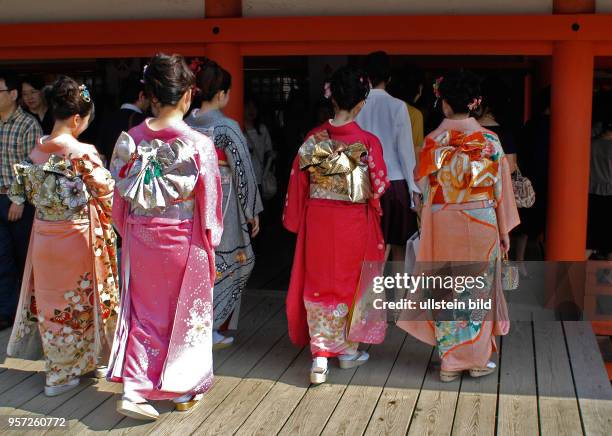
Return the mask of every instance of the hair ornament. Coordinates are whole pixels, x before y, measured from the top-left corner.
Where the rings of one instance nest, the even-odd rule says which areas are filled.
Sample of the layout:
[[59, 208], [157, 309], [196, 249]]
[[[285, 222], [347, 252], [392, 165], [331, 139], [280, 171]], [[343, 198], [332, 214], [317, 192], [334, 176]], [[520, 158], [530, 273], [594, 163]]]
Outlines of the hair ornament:
[[331, 82], [325, 82], [324, 87], [324, 98], [328, 99], [331, 98], [332, 95], [331, 90]]
[[192, 59], [189, 65], [189, 67], [192, 71], [195, 74], [199, 73], [202, 69], [203, 64], [205, 63], [197, 57]]
[[139, 81], [144, 84], [145, 83], [145, 79], [146, 73], [148, 66], [148, 64], [145, 64], [143, 68], [142, 79]]
[[468, 110], [471, 112], [472, 112], [478, 108], [481, 105], [482, 101], [482, 97], [477, 97], [479, 98], [473, 98], [472, 102], [467, 105]]
[[439, 88], [444, 78], [445, 77], [441, 76], [434, 81], [433, 86], [433, 92], [436, 99], [434, 103], [434, 107], [436, 107], [441, 96]]
[[84, 84], [83, 84], [79, 86], [79, 90], [81, 98], [86, 102], [88, 103], [91, 102], [91, 98], [90, 93], [86, 85]]

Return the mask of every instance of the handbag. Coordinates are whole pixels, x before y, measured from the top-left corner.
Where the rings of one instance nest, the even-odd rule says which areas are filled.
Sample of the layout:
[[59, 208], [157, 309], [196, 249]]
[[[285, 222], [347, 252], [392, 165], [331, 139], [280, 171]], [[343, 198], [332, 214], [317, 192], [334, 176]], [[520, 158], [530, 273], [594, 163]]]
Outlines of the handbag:
[[277, 180], [275, 174], [275, 168], [273, 164], [273, 160], [269, 159], [264, 169], [262, 177], [262, 196], [264, 200], [268, 200], [272, 198], [276, 195], [278, 189]]
[[507, 291], [510, 290], [516, 290], [519, 285], [519, 272], [518, 267], [511, 265], [509, 261], [506, 253], [502, 256], [501, 273], [502, 289]]
[[527, 177], [523, 177], [518, 167], [512, 175], [512, 185], [515, 197], [516, 204], [518, 208], [528, 208], [532, 207], [535, 202], [535, 193], [531, 181]]
[[420, 236], [419, 231], [416, 231], [406, 242], [405, 256], [404, 267], [404, 273], [409, 275], [413, 274], [416, 264], [416, 259], [417, 255]]

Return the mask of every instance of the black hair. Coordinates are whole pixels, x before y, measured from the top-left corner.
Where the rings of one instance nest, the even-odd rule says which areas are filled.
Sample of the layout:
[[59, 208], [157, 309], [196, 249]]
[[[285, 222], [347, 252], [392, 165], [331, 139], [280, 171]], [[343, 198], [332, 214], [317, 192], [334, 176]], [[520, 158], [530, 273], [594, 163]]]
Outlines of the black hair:
[[476, 99], [481, 98], [480, 78], [472, 72], [467, 70], [455, 70], [444, 75], [438, 89], [441, 98], [457, 113], [462, 113], [469, 112], [468, 106]]
[[390, 59], [386, 52], [382, 51], [376, 51], [366, 56], [365, 63], [365, 70], [373, 88], [377, 86], [381, 83], [390, 81], [391, 74]]
[[244, 101], [245, 105], [245, 109], [249, 103], [253, 103], [257, 110], [257, 115], [255, 119], [253, 121], [253, 126], [259, 136], [261, 133], [261, 127], [262, 123], [261, 118], [261, 113], [259, 101], [255, 96], [251, 95], [246, 95]]
[[21, 85], [26, 84], [28, 84], [33, 88], [40, 91], [44, 88], [46, 84], [42, 77], [33, 75], [32, 76], [28, 76], [22, 79], [21, 81]]
[[162, 53], [157, 53], [150, 61], [143, 74], [144, 86], [145, 92], [149, 98], [156, 98], [162, 106], [172, 106], [176, 105], [186, 92], [191, 89], [194, 84], [195, 80], [194, 74], [187, 65], [183, 57], [177, 54], [169, 55]]
[[9, 91], [13, 90], [17, 90], [20, 95], [21, 82], [18, 77], [14, 74], [8, 71], [0, 71], [0, 80], [4, 80], [6, 87]]
[[120, 91], [120, 98], [122, 103], [132, 103], [136, 102], [139, 98], [141, 92], [144, 92], [145, 89], [143, 81], [138, 76], [134, 74], [130, 74], [126, 80], [122, 84]]
[[227, 92], [231, 88], [232, 80], [231, 74], [217, 63], [209, 59], [205, 59], [200, 70], [197, 74], [197, 85], [200, 91], [200, 95], [204, 101], [211, 101], [219, 91]]
[[340, 110], [351, 110], [361, 101], [366, 99], [369, 92], [369, 86], [366, 75], [362, 71], [350, 66], [340, 67], [332, 76], [331, 81], [331, 90], [332, 98]]
[[45, 87], [45, 98], [50, 108], [54, 119], [59, 120], [64, 120], [72, 116], [77, 114], [83, 117], [89, 115], [93, 115], [94, 105], [88, 90], [80, 85], [73, 79], [67, 76], [63, 75], [58, 77], [54, 83], [49, 87]]
[[406, 64], [401, 71], [401, 76], [397, 79], [402, 82], [399, 86], [403, 89], [403, 96], [409, 104], [412, 104], [414, 99], [420, 93], [425, 81], [425, 76], [422, 70], [418, 66], [411, 64]]

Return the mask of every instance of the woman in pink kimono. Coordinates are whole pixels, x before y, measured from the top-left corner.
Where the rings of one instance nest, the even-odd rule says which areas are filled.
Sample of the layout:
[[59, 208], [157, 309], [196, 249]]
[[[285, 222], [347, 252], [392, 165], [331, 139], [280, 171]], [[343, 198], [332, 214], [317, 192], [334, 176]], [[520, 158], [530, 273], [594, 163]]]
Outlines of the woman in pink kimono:
[[480, 105], [479, 81], [472, 73], [461, 71], [439, 79], [434, 87], [445, 118], [438, 128], [427, 136], [415, 172], [415, 177], [421, 186], [425, 199], [421, 219], [422, 227], [417, 260], [420, 266], [428, 262], [467, 262], [490, 271], [478, 271], [487, 279], [485, 292], [493, 302], [492, 310], [463, 313], [464, 319], [453, 321], [446, 319], [425, 321], [407, 320], [398, 321], [399, 326], [422, 341], [437, 346], [441, 361], [441, 380], [447, 382], [456, 380], [465, 369], [475, 378], [495, 372], [496, 364], [489, 359], [496, 348], [495, 335], [505, 335], [509, 329], [506, 303], [502, 292], [500, 263], [502, 255], [509, 251], [509, 231], [519, 223], [507, 161], [497, 135], [481, 126], [471, 115]]
[[120, 318], [109, 365], [109, 380], [124, 383], [124, 394], [117, 406], [118, 412], [137, 419], [156, 419], [159, 413], [146, 400], [174, 400], [178, 411], [189, 410], [212, 385], [212, 291], [215, 269], [214, 248], [219, 242], [222, 230], [220, 179], [214, 147], [210, 140], [187, 126], [182, 119], [189, 108], [194, 77], [181, 56], [157, 54], [144, 71], [145, 89], [157, 113], [157, 118], [150, 118], [119, 137], [111, 162], [111, 170], [116, 180], [113, 220], [122, 238], [122, 288]]

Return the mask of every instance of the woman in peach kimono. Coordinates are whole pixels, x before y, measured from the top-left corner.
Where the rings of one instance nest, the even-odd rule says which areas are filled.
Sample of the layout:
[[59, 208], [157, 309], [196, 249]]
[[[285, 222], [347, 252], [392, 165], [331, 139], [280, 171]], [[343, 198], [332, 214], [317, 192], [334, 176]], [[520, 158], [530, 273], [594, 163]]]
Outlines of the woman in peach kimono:
[[496, 348], [495, 335], [506, 335], [509, 329], [507, 310], [501, 283], [501, 257], [509, 251], [509, 231], [519, 223], [507, 161], [497, 136], [479, 125], [471, 115], [481, 103], [478, 79], [471, 72], [461, 71], [439, 79], [434, 87], [445, 118], [438, 128], [428, 135], [420, 155], [415, 175], [425, 197], [421, 218], [422, 228], [416, 267], [424, 268], [428, 263], [467, 262], [476, 266], [479, 274], [486, 278], [483, 295], [489, 296], [494, 306], [489, 310], [470, 311], [463, 313], [454, 312], [451, 316], [428, 320], [412, 315], [410, 320], [401, 318], [397, 325], [425, 343], [437, 346], [441, 361], [440, 379], [447, 382], [457, 379], [465, 369], [475, 378], [495, 372], [496, 364], [489, 359]]
[[93, 109], [93, 103], [86, 87], [63, 75], [56, 81], [47, 97], [56, 120], [51, 136], [43, 136], [31, 153], [30, 160], [15, 166], [16, 180], [11, 189], [11, 198], [18, 203], [29, 201], [37, 208], [20, 297], [19, 309], [8, 346], [8, 355], [25, 358], [38, 359], [42, 350], [46, 364], [45, 394], [51, 396], [58, 395], [78, 386], [81, 375], [94, 370], [102, 354], [109, 351], [117, 317], [118, 285], [115, 251], [115, 236], [110, 220], [114, 182], [102, 163], [93, 145], [82, 143], [75, 139], [88, 127]]

